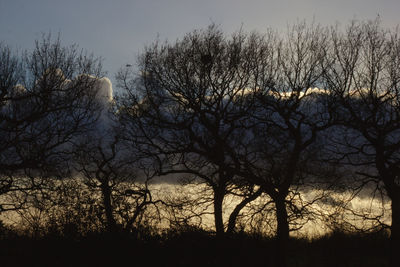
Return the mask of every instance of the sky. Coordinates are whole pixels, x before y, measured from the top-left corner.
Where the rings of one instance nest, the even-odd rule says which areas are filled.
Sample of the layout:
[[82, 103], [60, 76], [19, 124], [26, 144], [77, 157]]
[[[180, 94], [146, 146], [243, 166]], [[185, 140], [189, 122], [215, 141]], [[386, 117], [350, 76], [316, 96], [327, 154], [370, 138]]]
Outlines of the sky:
[[56, 36], [60, 32], [63, 45], [77, 44], [81, 48], [103, 58], [103, 67], [113, 83], [116, 72], [123, 66], [130, 64], [134, 65], [137, 57], [146, 45], [150, 44], [156, 39], [173, 41], [190, 31], [207, 27], [210, 23], [216, 23], [228, 34], [237, 30], [241, 27], [247, 31], [257, 31], [261, 32], [270, 27], [280, 31], [285, 31], [288, 25], [300, 20], [314, 21], [323, 25], [331, 25], [337, 23], [346, 24], [354, 19], [361, 20], [374, 19], [379, 15], [385, 27], [395, 27], [400, 21], [398, 14], [400, 10], [400, 0], [394, 0], [241, 0], [108, 0], [0, 0], [0, 41], [20, 50], [33, 48], [34, 40], [39, 39], [43, 33], [51, 33]]

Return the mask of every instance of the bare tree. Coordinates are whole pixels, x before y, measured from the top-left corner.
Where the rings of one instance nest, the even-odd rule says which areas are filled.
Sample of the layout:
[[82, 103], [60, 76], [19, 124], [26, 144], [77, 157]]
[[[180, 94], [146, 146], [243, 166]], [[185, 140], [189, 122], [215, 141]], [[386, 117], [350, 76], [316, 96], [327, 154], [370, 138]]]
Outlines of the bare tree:
[[[65, 175], [58, 171], [65, 169], [62, 165], [66, 166], [74, 142], [79, 135], [90, 134], [88, 130], [96, 121], [98, 117], [98, 103], [95, 99], [98, 91], [97, 80], [102, 75], [100, 60], [91, 55], [78, 50], [76, 46], [62, 47], [59, 37], [53, 41], [49, 35], [35, 42], [35, 47], [32, 52], [26, 52], [21, 55], [14, 55], [5, 45], [0, 48], [1, 57], [0, 68], [0, 109], [0, 193], [4, 194], [12, 191], [25, 191], [39, 187], [43, 180], [36, 178]], [[1, 207], [1, 211], [17, 208], [22, 203], [14, 203], [15, 205]]]
[[[335, 28], [332, 33], [333, 48], [330, 55], [335, 59], [326, 75], [326, 86], [331, 89], [340, 105], [337, 111], [338, 118], [347, 133], [340, 139], [336, 139], [336, 146], [340, 147], [339, 154], [343, 163], [352, 166], [362, 180], [362, 184], [373, 182], [390, 198], [392, 207], [391, 238], [393, 242], [392, 248], [398, 248], [400, 240], [400, 216], [399, 155], [400, 149], [399, 135], [400, 131], [399, 102], [399, 88], [400, 74], [398, 66], [400, 61], [400, 43], [398, 30], [390, 31], [381, 27], [379, 20], [365, 22], [354, 22], [343, 32]], [[398, 264], [398, 260], [394, 260], [392, 264]], [[393, 251], [394, 259], [397, 251]]]
[[[285, 266], [287, 245], [290, 229], [291, 216], [303, 218], [307, 215], [306, 210], [312, 204], [302, 202], [300, 189], [305, 183], [309, 183], [317, 174], [316, 162], [318, 158], [320, 148], [317, 144], [317, 139], [320, 132], [327, 129], [333, 123], [329, 112], [330, 106], [329, 96], [321, 89], [314, 88], [321, 84], [327, 61], [325, 56], [328, 43], [328, 35], [325, 29], [318, 26], [308, 26], [304, 23], [299, 23], [289, 30], [286, 37], [276, 37], [275, 43], [269, 42], [269, 60], [254, 68], [259, 71], [257, 90], [253, 92], [255, 99], [245, 124], [248, 131], [248, 137], [243, 139], [242, 149], [237, 149], [237, 161], [240, 165], [239, 174], [260, 187], [271, 199], [275, 206], [277, 225], [276, 235], [278, 243], [278, 264]], [[292, 230], [298, 229], [296, 225]]]
[[106, 227], [109, 232], [114, 232], [118, 230], [118, 224], [128, 231], [132, 231], [140, 227], [145, 212], [148, 207], [157, 203], [153, 198], [149, 188], [149, 184], [151, 178], [140, 164], [140, 160], [132, 149], [128, 150], [127, 146], [123, 142], [118, 132], [120, 129], [113, 127], [107, 131], [100, 134], [96, 139], [87, 140], [76, 149], [75, 155], [75, 168], [77, 171], [76, 175], [83, 179], [83, 183], [90, 189], [99, 195], [102, 203], [101, 206], [106, 220]]
[[[190, 32], [182, 39], [173, 44], [156, 42], [145, 50], [139, 60], [140, 76], [129, 80], [129, 72], [121, 71], [118, 77], [119, 83], [126, 93], [121, 104], [121, 117], [129, 130], [127, 138], [135, 141], [145, 154], [154, 159], [157, 175], [163, 175], [180, 173], [195, 177], [212, 188], [216, 235], [221, 235], [225, 232], [223, 218], [223, 203], [226, 195], [244, 188], [236, 186], [238, 178], [232, 171], [232, 162], [229, 155], [240, 137], [236, 131], [237, 126], [234, 122], [241, 119], [250, 107], [244, 104], [247, 90], [255, 90], [256, 84], [252, 66], [260, 64], [265, 59], [261, 47], [256, 46], [263, 43], [263, 38], [255, 34], [248, 36], [240, 32], [227, 39], [215, 25], [211, 25], [207, 30]], [[233, 231], [236, 218], [244, 206], [262, 193], [249, 184], [246, 191], [242, 191], [243, 198], [230, 217], [228, 231]]]

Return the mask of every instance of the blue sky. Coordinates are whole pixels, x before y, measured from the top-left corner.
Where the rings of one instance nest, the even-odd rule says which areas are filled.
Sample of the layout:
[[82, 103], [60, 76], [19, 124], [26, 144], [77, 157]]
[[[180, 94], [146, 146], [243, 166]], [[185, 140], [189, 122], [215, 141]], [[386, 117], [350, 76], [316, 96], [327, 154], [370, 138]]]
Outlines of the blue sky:
[[134, 64], [136, 58], [145, 45], [149, 44], [157, 38], [173, 40], [194, 29], [203, 28], [213, 22], [219, 24], [223, 30], [229, 33], [234, 31], [242, 26], [246, 30], [256, 30], [261, 32], [269, 27], [284, 31], [287, 25], [303, 19], [315, 21], [324, 25], [329, 25], [338, 22], [345, 24], [354, 19], [362, 20], [375, 18], [379, 14], [385, 27], [395, 27], [399, 22], [400, 0], [280, 0], [276, 1], [258, 0], [119, 0], [63, 0], [0, 0], [0, 41], [4, 42], [12, 47], [20, 49], [32, 48], [35, 39], [40, 38], [41, 34], [51, 32], [55, 35], [60, 31], [63, 44], [67, 45], [75, 43], [80, 47], [104, 58], [104, 67], [112, 81], [119, 68], [127, 64]]

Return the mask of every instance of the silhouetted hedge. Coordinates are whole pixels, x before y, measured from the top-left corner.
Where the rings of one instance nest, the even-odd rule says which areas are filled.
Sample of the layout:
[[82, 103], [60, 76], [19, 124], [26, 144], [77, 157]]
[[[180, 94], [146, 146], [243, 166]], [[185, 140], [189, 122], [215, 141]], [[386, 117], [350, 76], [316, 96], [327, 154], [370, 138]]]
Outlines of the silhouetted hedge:
[[[90, 233], [84, 236], [72, 238], [60, 235], [49, 234], [36, 239], [23, 234], [11, 233], [2, 236], [0, 250], [1, 266], [147, 266], [275, 266], [276, 245], [274, 239], [261, 236], [249, 235], [245, 233], [234, 234], [223, 238], [217, 238], [214, 233], [194, 228], [182, 230], [173, 230], [157, 235], [139, 237], [134, 233]], [[384, 233], [362, 234], [347, 234], [338, 232], [321, 238], [312, 240], [291, 238], [289, 245], [288, 260], [288, 266], [388, 266], [389, 236]]]

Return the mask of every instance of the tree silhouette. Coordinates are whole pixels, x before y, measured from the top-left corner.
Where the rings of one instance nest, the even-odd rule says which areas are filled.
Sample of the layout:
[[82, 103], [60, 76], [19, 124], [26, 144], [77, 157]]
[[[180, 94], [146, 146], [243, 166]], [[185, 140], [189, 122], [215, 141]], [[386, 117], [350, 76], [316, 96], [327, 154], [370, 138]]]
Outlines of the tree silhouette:
[[383, 187], [392, 204], [392, 216], [391, 235], [394, 258], [400, 241], [400, 218], [399, 154], [400, 143], [398, 137], [400, 132], [399, 123], [399, 83], [400, 73], [398, 67], [400, 51], [398, 32], [383, 29], [378, 20], [367, 22], [353, 22], [343, 33], [336, 29], [332, 34], [333, 47], [331, 53], [333, 61], [326, 75], [327, 86], [332, 90], [339, 104], [337, 111], [339, 124], [347, 129], [347, 135], [339, 144], [343, 164], [347, 164], [353, 166], [359, 176], [363, 177], [363, 183], [375, 182], [378, 187]]
[[254, 66], [253, 70], [257, 75], [257, 90], [252, 93], [254, 97], [252, 107], [248, 112], [248, 118], [244, 123], [247, 133], [247, 137], [243, 138], [241, 148], [236, 149], [236, 160], [241, 168], [237, 168], [239, 175], [246, 178], [249, 182], [257, 185], [272, 199], [276, 210], [278, 250], [278, 264], [285, 266], [287, 244], [290, 230], [288, 210], [292, 211], [299, 219], [305, 216], [305, 203], [295, 199], [301, 195], [299, 186], [311, 181], [311, 177], [316, 170], [310, 168], [318, 160], [317, 153], [320, 148], [315, 144], [319, 133], [331, 126], [332, 122], [329, 111], [330, 107], [329, 97], [322, 89], [318, 90], [313, 89], [320, 84], [325, 70], [326, 59], [325, 51], [328, 40], [328, 36], [325, 29], [300, 23], [289, 30], [287, 37], [282, 38], [271, 32], [263, 50], [269, 57], [259, 66]]
[[141, 225], [144, 213], [149, 206], [158, 203], [153, 198], [149, 188], [149, 183], [151, 179], [143, 170], [143, 166], [140, 165], [141, 160], [138, 155], [132, 147], [126, 145], [121, 138], [120, 128], [116, 120], [112, 120], [113, 113], [109, 113], [110, 118], [109, 125], [96, 134], [96, 138], [85, 139], [75, 150], [75, 155], [73, 163], [78, 174], [82, 175], [83, 183], [94, 193], [99, 193], [101, 200], [101, 205], [105, 219], [107, 232], [114, 233], [122, 227], [125, 231], [136, 231]]
[[[39, 187], [41, 183], [39, 177], [62, 176], [74, 141], [80, 135], [89, 134], [88, 130], [96, 121], [98, 117], [98, 104], [95, 98], [98, 90], [96, 78], [102, 76], [100, 60], [83, 52], [79, 52], [76, 46], [62, 47], [59, 38], [53, 41], [49, 35], [36, 42], [33, 52], [26, 52], [20, 56], [14, 55], [5, 45], [0, 48], [1, 57], [0, 68], [1, 103], [0, 118], [0, 190], [1, 194], [13, 191], [29, 190]], [[1, 211], [18, 208], [18, 206], [2, 206]]]
[[228, 155], [237, 142], [238, 137], [235, 130], [237, 126], [234, 121], [240, 119], [250, 107], [239, 103], [248, 88], [255, 88], [252, 65], [260, 63], [262, 59], [253, 48], [258, 36], [247, 36], [240, 32], [227, 39], [215, 25], [211, 25], [207, 30], [191, 32], [174, 44], [161, 44], [157, 42], [146, 49], [139, 59], [140, 76], [135, 80], [129, 80], [129, 73], [121, 71], [119, 75], [120, 84], [127, 91], [121, 109], [121, 115], [129, 129], [130, 136], [143, 151], [155, 160], [157, 175], [164, 175], [178, 173], [196, 177], [212, 188], [216, 232], [218, 236], [224, 233], [223, 211], [222, 209], [225, 196], [233, 191], [242, 190], [243, 198], [230, 216], [228, 230], [233, 232], [236, 218], [243, 206], [261, 194], [250, 183], [246, 187], [238, 187], [234, 173], [230, 171], [232, 163]]

